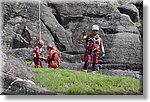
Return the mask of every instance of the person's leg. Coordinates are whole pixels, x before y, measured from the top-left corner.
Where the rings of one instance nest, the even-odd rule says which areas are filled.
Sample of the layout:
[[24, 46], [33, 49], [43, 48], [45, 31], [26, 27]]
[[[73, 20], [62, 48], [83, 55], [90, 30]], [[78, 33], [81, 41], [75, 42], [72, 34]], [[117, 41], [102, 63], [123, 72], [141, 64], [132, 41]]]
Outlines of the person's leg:
[[85, 62], [84, 67], [83, 65], [83, 70], [87, 70], [89, 65], [89, 62]]
[[96, 65], [98, 62], [98, 57], [96, 53], [94, 56], [94, 60], [92, 64], [92, 72], [95, 73], [96, 73]]
[[40, 67], [38, 66], [38, 62], [37, 59], [34, 58], [33, 61], [35, 65], [35, 69], [36, 68]]
[[42, 66], [41, 61], [40, 60], [36, 60], [35, 63], [36, 68], [41, 68]]
[[42, 61], [40, 59], [39, 62], [40, 68], [43, 68], [42, 63]]
[[92, 73], [95, 74], [96, 72], [96, 64], [94, 62], [92, 65]]
[[51, 67], [49, 63], [48, 64], [48, 68], [50, 68]]
[[83, 71], [87, 72], [87, 71], [89, 64], [90, 59], [90, 55], [86, 54], [84, 57], [84, 59], [85, 63], [83, 67]]
[[96, 68], [96, 64], [94, 62], [92, 65], [92, 71], [97, 71], [95, 70]]

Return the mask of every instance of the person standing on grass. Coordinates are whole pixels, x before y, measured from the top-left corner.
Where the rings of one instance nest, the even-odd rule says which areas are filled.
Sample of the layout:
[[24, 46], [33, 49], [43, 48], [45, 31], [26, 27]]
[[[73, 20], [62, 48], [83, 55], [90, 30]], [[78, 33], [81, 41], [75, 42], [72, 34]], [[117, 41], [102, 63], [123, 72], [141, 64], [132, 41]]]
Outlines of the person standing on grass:
[[86, 50], [84, 58], [85, 63], [83, 67], [83, 71], [86, 72], [87, 72], [88, 67], [91, 63], [92, 65], [92, 73], [94, 73], [95, 75], [96, 71], [96, 65], [98, 62], [98, 56], [100, 56], [101, 52], [103, 57], [105, 56], [104, 46], [103, 45], [103, 41], [101, 37], [99, 35], [99, 26], [97, 25], [93, 25], [92, 28], [92, 34], [90, 35], [88, 35], [84, 33], [83, 34], [81, 39], [84, 40], [86, 40]]
[[45, 58], [41, 56], [42, 50], [43, 45], [44, 47], [44, 41], [42, 40], [38, 40], [37, 46], [34, 48], [33, 53], [33, 61], [35, 65], [35, 68], [42, 68], [43, 67], [41, 63], [44, 59]]

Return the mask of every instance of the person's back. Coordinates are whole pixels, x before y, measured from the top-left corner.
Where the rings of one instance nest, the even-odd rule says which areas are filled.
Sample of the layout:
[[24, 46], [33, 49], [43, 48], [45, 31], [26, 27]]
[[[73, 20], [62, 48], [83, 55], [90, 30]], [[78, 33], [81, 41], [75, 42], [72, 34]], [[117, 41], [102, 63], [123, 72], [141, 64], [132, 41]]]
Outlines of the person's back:
[[58, 53], [54, 48], [54, 46], [53, 48], [50, 44], [47, 48], [49, 50], [49, 54], [47, 58], [48, 67], [54, 68], [58, 68], [60, 65], [60, 58]]

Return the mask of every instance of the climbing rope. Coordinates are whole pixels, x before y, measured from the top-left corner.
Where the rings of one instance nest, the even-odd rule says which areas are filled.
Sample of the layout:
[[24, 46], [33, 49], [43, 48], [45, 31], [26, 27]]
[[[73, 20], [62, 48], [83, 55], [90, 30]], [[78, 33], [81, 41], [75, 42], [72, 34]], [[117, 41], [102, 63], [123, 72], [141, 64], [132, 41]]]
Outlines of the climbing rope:
[[41, 15], [40, 17], [41, 9], [41, 0], [39, 0], [39, 27], [40, 39], [41, 41], [41, 21], [40, 19]]

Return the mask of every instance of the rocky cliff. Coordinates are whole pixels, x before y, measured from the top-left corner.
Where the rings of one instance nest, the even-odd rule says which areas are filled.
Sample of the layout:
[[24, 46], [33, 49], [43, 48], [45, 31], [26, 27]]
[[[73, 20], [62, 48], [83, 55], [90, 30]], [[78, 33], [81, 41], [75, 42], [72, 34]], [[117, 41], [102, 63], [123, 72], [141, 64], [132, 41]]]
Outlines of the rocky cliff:
[[[115, 0], [111, 1], [111, 0], [94, 1], [90, 2], [86, 1], [76, 2], [72, 1], [60, 2], [53, 2], [50, 0], [42, 1], [39, 6], [39, 2], [2, 2], [2, 13], [3, 21], [2, 28], [3, 32], [2, 37], [2, 50], [1, 54], [3, 55], [4, 63], [2, 71], [3, 75], [2, 78], [4, 81], [4, 89], [8, 89], [8, 87], [12, 82], [18, 78], [24, 79], [23, 84], [28, 88], [32, 88], [25, 84], [30, 84], [32, 83], [27, 83], [27, 79], [31, 79], [32, 75], [31, 69], [23, 63], [27, 60], [32, 59], [32, 50], [35, 45], [36, 40], [40, 38], [45, 41], [46, 45], [51, 44], [55, 46], [61, 55], [62, 65], [59, 67], [77, 70], [81, 69], [83, 64], [82, 62], [85, 50], [84, 48], [85, 44], [85, 41], [81, 41], [80, 38], [82, 32], [87, 32], [85, 33], [90, 34], [92, 25], [95, 24], [99, 25], [100, 29], [100, 35], [103, 37], [106, 54], [101, 63], [107, 68], [112, 69], [112, 68], [123, 69], [131, 69], [143, 71], [143, 60], [142, 43], [139, 38], [141, 37], [141, 31], [137, 28], [136, 23], [140, 21], [141, 11], [139, 15], [139, 9], [135, 6], [142, 4], [142, 1], [134, 2], [131, 0], [119, 1]], [[26, 92], [26, 94], [56, 94], [52, 92], [42, 89], [38, 86], [34, 85], [33, 92]], [[37, 88], [42, 90], [40, 92], [37, 92]], [[23, 92], [19, 94], [24, 94]], [[24, 90], [24, 86], [22, 89]], [[46, 51], [45, 54], [46, 57]]]

